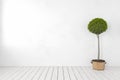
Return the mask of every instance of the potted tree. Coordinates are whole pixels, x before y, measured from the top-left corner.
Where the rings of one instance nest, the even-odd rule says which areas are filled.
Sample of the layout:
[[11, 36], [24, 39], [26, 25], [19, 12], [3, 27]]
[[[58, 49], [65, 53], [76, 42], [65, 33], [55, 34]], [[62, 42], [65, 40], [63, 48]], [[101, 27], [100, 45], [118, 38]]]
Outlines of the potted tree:
[[88, 30], [93, 33], [96, 34], [98, 42], [97, 41], [98, 47], [98, 54], [97, 59], [93, 59], [91, 62], [93, 67], [93, 69], [98, 70], [104, 70], [105, 66], [105, 62], [106, 64], [105, 60], [101, 59], [100, 58], [100, 34], [106, 31], [107, 29], [107, 23], [104, 19], [100, 18], [95, 18], [91, 20], [88, 25]]

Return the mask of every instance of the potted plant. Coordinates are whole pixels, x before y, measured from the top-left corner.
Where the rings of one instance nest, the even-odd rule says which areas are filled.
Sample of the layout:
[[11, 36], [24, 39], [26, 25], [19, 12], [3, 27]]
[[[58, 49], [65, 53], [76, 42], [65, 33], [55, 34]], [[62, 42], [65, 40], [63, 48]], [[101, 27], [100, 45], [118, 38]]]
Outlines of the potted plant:
[[104, 61], [106, 60], [100, 59], [100, 34], [106, 31], [107, 29], [107, 23], [104, 19], [100, 18], [95, 18], [91, 20], [88, 25], [88, 30], [93, 33], [96, 34], [98, 42], [97, 41], [98, 47], [98, 54], [97, 59], [93, 59], [91, 62], [93, 67], [93, 69], [98, 70], [104, 70], [106, 62]]

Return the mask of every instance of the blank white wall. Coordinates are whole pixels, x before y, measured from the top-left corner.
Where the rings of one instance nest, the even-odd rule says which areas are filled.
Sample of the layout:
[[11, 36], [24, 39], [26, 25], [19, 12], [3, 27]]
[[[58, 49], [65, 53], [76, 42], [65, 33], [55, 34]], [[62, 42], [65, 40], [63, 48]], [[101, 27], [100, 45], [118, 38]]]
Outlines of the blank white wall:
[[2, 40], [2, 46], [0, 56], [0, 65], [7, 66], [19, 65], [22, 66], [31, 66], [52, 65], [56, 66], [60, 65], [69, 66], [69, 65], [74, 66], [88, 66], [92, 65], [90, 63], [91, 59], [93, 59], [97, 57], [97, 40], [96, 36], [88, 31], [87, 28], [88, 22], [92, 19], [96, 17], [100, 17], [105, 19], [108, 23], [108, 28], [107, 32], [102, 34], [101, 37], [101, 54], [102, 52], [101, 58], [106, 60], [108, 66], [120, 66], [120, 63], [118, 63], [120, 60], [120, 52], [119, 48], [120, 44], [120, 11], [120, 0], [65, 0], [2, 0], [2, 24], [1, 28], [2, 34], [1, 32]]

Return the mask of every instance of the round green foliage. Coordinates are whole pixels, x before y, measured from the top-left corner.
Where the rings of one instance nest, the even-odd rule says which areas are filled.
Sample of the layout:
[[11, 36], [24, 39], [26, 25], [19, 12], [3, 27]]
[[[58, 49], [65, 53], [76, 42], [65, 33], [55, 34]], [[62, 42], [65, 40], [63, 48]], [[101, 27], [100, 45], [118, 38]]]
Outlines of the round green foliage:
[[92, 20], [91, 20], [88, 25], [88, 30], [93, 33], [98, 35], [106, 31], [107, 29], [107, 24], [105, 20], [101, 18], [96, 18]]

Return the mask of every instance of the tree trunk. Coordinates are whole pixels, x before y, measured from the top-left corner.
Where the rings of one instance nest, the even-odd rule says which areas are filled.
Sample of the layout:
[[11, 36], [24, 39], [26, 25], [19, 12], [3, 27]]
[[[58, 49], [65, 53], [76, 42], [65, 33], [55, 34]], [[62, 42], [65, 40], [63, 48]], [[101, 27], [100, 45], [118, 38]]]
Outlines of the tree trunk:
[[100, 57], [100, 43], [99, 34], [97, 35], [98, 43], [98, 57], [97, 57], [99, 61]]

